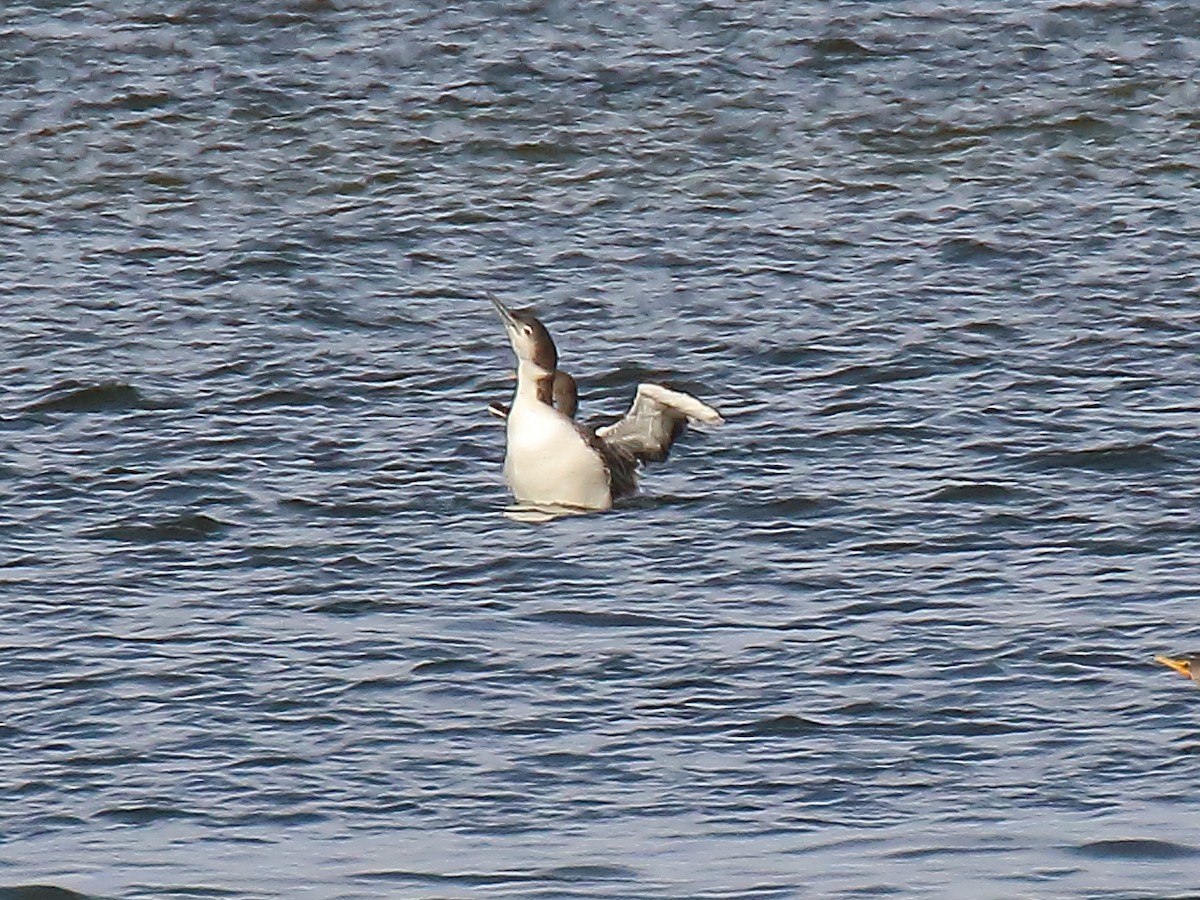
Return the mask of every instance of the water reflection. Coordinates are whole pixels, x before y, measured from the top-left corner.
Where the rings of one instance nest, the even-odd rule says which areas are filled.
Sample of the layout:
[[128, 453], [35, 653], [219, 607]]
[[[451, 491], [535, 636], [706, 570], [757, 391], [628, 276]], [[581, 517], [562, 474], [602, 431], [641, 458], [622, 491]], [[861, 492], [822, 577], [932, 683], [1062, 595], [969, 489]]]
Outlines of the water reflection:
[[576, 516], [603, 511], [558, 504], [549, 504], [543, 505], [522, 503], [508, 506], [503, 511], [504, 516], [514, 521], [531, 524], [543, 524], [565, 516]]

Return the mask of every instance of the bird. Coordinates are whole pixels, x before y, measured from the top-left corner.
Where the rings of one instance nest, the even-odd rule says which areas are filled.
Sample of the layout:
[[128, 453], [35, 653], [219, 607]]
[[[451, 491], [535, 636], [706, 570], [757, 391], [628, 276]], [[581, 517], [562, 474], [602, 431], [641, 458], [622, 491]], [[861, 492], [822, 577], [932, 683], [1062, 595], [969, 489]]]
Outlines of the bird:
[[508, 336], [516, 361], [516, 388], [510, 408], [494, 402], [488, 409], [506, 423], [505, 481], [517, 503], [589, 511], [612, 509], [614, 502], [636, 493], [638, 466], [664, 460], [690, 421], [719, 426], [724, 420], [716, 410], [687, 393], [653, 383], [640, 383], [630, 408], [618, 421], [598, 427], [575, 422], [578, 400], [576, 380], [558, 365], [558, 351], [548, 330], [530, 309], [511, 309], [494, 297], [490, 297]]
[[1172, 669], [1195, 682], [1200, 683], [1200, 652], [1190, 652], [1178, 657], [1171, 657], [1163, 655], [1155, 655], [1155, 661]]

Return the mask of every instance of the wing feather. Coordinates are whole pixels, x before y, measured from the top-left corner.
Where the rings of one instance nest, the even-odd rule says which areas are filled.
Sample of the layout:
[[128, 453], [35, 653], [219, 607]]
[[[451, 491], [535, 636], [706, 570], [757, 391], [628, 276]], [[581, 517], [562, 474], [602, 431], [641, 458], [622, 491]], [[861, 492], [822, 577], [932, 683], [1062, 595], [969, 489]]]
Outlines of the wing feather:
[[631, 454], [638, 462], [658, 462], [666, 459], [673, 444], [686, 429], [689, 420], [716, 425], [725, 421], [716, 410], [689, 394], [650, 383], [642, 383], [628, 412], [617, 422], [597, 429], [596, 434], [608, 445], [616, 450]]

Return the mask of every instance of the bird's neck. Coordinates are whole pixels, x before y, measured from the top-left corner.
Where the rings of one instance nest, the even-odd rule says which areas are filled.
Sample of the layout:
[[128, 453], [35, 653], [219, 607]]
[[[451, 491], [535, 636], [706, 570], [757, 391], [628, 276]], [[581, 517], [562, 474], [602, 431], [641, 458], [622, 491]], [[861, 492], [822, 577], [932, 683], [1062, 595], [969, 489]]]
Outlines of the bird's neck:
[[517, 374], [517, 388], [513, 406], [539, 403], [553, 408], [553, 390], [555, 374], [554, 370], [547, 370], [523, 360], [518, 367]]

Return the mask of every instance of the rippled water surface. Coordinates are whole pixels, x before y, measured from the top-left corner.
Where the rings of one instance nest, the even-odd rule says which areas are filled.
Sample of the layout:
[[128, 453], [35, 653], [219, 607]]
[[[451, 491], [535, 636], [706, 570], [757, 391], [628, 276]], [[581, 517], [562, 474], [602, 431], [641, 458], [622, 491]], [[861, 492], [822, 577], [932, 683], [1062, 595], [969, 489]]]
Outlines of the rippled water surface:
[[[122, 2], [6, 4], [0, 15], [0, 587], [0, 784], [0, 898], [435, 898], [1182, 897], [1200, 883], [1198, 691], [1151, 657], [1199, 645], [1200, 18], [1187, 2], [493, 2], [401, 5], [377, 0]], [[584, 415], [620, 411], [641, 379], [672, 380], [723, 410], [727, 425], [691, 432], [622, 509], [533, 527], [504, 518], [503, 433], [485, 407], [510, 392], [511, 359], [486, 294], [538, 307], [582, 389]]]

